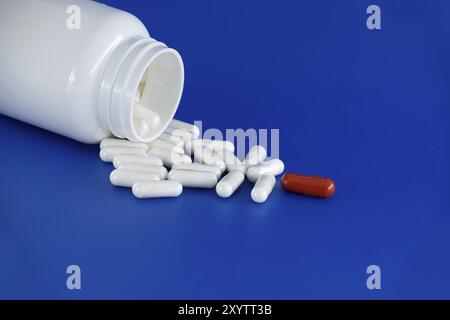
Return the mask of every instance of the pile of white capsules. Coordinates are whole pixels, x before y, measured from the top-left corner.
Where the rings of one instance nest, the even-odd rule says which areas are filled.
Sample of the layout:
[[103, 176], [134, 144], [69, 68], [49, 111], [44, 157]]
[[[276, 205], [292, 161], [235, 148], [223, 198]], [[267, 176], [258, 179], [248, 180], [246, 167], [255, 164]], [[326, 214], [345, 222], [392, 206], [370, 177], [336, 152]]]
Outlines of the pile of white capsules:
[[132, 192], [136, 198], [151, 198], [174, 197], [180, 196], [184, 188], [200, 188], [211, 189], [215, 187], [217, 194], [223, 198], [228, 198], [237, 190], [244, 181], [246, 175], [248, 180], [255, 184], [251, 192], [251, 198], [258, 203], [265, 202], [276, 184], [275, 176], [280, 175], [284, 170], [284, 164], [280, 159], [275, 159], [266, 161], [267, 153], [264, 147], [257, 145], [250, 149], [244, 161], [235, 156], [235, 145], [229, 141], [199, 139], [200, 131], [197, 126], [178, 120], [173, 119], [166, 130], [155, 140], [149, 143], [139, 143], [121, 139], [109, 138], [104, 139], [100, 145], [100, 159], [105, 162], [112, 162], [115, 168], [110, 175], [110, 181], [115, 186], [132, 188]]

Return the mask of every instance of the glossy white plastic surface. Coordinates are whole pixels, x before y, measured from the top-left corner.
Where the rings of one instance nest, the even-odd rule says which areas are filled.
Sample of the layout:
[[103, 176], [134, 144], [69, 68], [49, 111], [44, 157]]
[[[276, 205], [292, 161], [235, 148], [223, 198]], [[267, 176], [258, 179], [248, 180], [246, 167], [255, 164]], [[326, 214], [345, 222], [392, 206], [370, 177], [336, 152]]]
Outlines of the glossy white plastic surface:
[[100, 146], [101, 149], [108, 147], [130, 147], [141, 148], [146, 150], [148, 149], [148, 145], [144, 143], [140, 143], [134, 142], [124, 139], [106, 138], [101, 141]]
[[262, 203], [265, 202], [272, 191], [276, 183], [276, 180], [274, 176], [270, 175], [263, 175], [258, 179], [251, 192], [251, 196], [252, 200], [258, 203]]
[[197, 163], [175, 163], [172, 167], [172, 169], [181, 170], [187, 170], [201, 172], [207, 172], [212, 173], [217, 176], [219, 180], [222, 174], [221, 170], [216, 166]]
[[155, 173], [151, 173], [143, 171], [129, 170], [120, 169], [116, 169], [111, 172], [110, 177], [110, 181], [114, 186], [129, 187], [131, 188], [135, 182], [140, 181], [155, 181], [160, 180], [159, 175]]
[[139, 171], [157, 174], [161, 180], [166, 179], [168, 172], [166, 168], [162, 166], [152, 166], [140, 164], [132, 163], [126, 163], [119, 166], [118, 169], [123, 170], [128, 170]]
[[216, 192], [219, 196], [223, 198], [227, 198], [231, 196], [239, 187], [243, 182], [244, 182], [245, 178], [244, 174], [240, 171], [235, 170], [237, 171], [232, 171], [230, 172], [220, 180], [216, 186]]
[[134, 196], [141, 199], [148, 198], [178, 197], [183, 192], [183, 187], [181, 183], [177, 181], [172, 181], [167, 180], [163, 181], [145, 181], [147, 182], [139, 181], [135, 182], [132, 187], [132, 192]]
[[257, 145], [252, 147], [247, 155], [244, 163], [248, 166], [247, 167], [251, 166], [255, 166], [260, 164], [265, 160], [267, 156], [267, 152], [265, 148], [261, 146]]
[[113, 164], [115, 168], [119, 168], [121, 165], [128, 164], [139, 164], [149, 166], [163, 166], [163, 162], [162, 159], [156, 156], [148, 155], [136, 155], [126, 154], [122, 154], [117, 156], [113, 159]]
[[157, 148], [150, 148], [147, 153], [149, 155], [157, 156], [157, 157], [161, 158], [165, 166], [169, 167], [170, 168], [175, 163], [192, 163], [192, 159], [189, 156], [175, 152], [172, 151], [167, 149], [159, 148], [155, 147]]
[[[0, 53], [0, 113], [85, 143], [98, 143], [104, 138], [113, 135], [131, 140], [148, 142], [156, 138], [166, 129], [178, 107], [184, 83], [184, 70], [181, 58], [176, 51], [150, 37], [144, 25], [133, 15], [94, 1], [77, 0], [0, 0], [0, 42], [2, 46]], [[143, 81], [149, 89], [139, 103], [159, 115], [160, 123], [141, 134], [136, 127], [137, 118], [133, 106], [138, 88]], [[70, 29], [67, 24], [73, 14], [66, 11], [75, 6], [81, 11], [81, 24], [79, 29]]]
[[273, 159], [262, 163], [262, 164], [254, 167], [250, 167], [247, 171], [247, 176], [248, 180], [252, 182], [256, 182], [262, 175], [271, 175], [275, 176], [279, 175], [283, 172], [285, 168], [284, 164], [281, 160], [277, 159]]
[[114, 158], [119, 155], [127, 154], [132, 155], [137, 155], [144, 156], [146, 152], [146, 149], [142, 148], [128, 147], [107, 147], [100, 149], [100, 150], [99, 154], [102, 161], [107, 162], [113, 162]]
[[184, 187], [195, 188], [203, 188], [210, 189], [215, 187], [218, 181], [217, 177], [215, 174], [207, 172], [203, 172], [183, 170], [179, 170], [175, 169], [176, 170], [171, 170], [168, 174], [168, 180], [172, 180], [179, 181]]

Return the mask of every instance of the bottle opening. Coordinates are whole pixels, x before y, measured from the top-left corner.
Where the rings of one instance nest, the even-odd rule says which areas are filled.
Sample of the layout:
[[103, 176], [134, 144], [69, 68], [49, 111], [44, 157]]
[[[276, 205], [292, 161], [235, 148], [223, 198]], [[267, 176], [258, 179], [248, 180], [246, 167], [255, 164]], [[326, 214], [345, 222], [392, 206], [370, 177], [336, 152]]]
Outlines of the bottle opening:
[[156, 139], [166, 128], [172, 119], [178, 107], [183, 87], [184, 76], [182, 59], [174, 49], [165, 48], [154, 55], [148, 65], [142, 73], [134, 91], [135, 93], [132, 104], [131, 113], [133, 126], [132, 130], [137, 140], [147, 142]]
[[149, 142], [155, 140], [166, 129], [173, 118], [180, 102], [184, 84], [184, 68], [182, 59], [178, 52], [151, 38], [126, 41], [114, 50], [105, 68], [99, 95], [99, 117], [101, 122], [114, 136], [140, 142]]

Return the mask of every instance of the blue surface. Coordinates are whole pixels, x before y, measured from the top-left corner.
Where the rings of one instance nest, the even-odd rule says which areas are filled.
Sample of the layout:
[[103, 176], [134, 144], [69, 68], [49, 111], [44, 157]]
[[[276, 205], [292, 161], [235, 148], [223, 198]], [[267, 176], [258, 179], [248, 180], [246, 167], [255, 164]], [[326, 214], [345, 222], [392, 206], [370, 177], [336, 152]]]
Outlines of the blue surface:
[[[186, 63], [186, 88], [177, 118], [191, 121], [203, 119], [205, 127], [228, 128], [280, 128], [281, 154], [288, 171], [332, 177], [337, 185], [335, 197], [329, 200], [321, 200], [285, 193], [278, 187], [265, 205], [254, 204], [250, 199], [251, 184], [246, 183], [231, 200], [220, 199], [211, 191], [189, 189], [178, 199], [139, 201], [126, 189], [112, 187], [107, 179], [112, 167], [99, 161], [97, 146], [84, 145], [0, 115], [1, 156], [0, 177], [0, 298], [375, 298], [450, 298], [450, 193], [449, 189], [450, 165], [450, 2], [444, 0], [426, 1], [373, 1], [382, 9], [382, 31], [369, 31], [365, 24], [368, 1], [265, 1], [128, 1], [110, 0], [104, 2], [136, 14], [149, 28], [153, 36], [178, 49]], [[369, 291], [366, 287], [366, 267], [375, 263], [382, 268], [382, 291]], [[76, 264], [82, 268], [82, 291], [69, 291], [66, 287], [66, 266]]]

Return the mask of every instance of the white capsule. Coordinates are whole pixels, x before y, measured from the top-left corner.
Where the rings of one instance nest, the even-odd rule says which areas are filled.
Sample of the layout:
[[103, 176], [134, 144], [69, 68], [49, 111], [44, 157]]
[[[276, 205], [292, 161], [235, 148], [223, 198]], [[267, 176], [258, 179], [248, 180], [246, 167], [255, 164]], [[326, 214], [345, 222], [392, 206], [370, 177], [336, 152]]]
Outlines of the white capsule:
[[276, 183], [276, 180], [274, 176], [270, 175], [262, 175], [257, 181], [253, 188], [251, 192], [251, 196], [252, 200], [258, 203], [262, 203], [265, 202], [272, 191]]
[[151, 98], [152, 89], [151, 87], [153, 83], [153, 81], [151, 81], [152, 71], [148, 67], [141, 79], [141, 82], [139, 86], [141, 91], [141, 101], [149, 101]]
[[229, 169], [236, 165], [242, 165], [242, 163], [238, 157], [234, 155], [234, 153], [227, 149], [217, 149], [219, 150], [215, 150], [215, 154], [223, 160], [227, 166], [227, 170], [229, 171], [233, 171]]
[[142, 98], [142, 94], [140, 89], [139, 87], [136, 91], [134, 99], [135, 102], [140, 102]]
[[226, 168], [225, 162], [214, 153], [214, 151], [206, 147], [198, 147], [194, 148], [194, 158], [196, 162], [211, 165], [217, 166], [221, 171], [222, 172], [224, 172]]
[[184, 147], [184, 140], [181, 138], [177, 136], [174, 136], [170, 134], [166, 133], [163, 132], [158, 138], [159, 139], [173, 144], [182, 147]]
[[[139, 98], [139, 102], [143, 100], [143, 93], [146, 83], [145, 81], [141, 81], [139, 84], [137, 91], [138, 92], [140, 93], [136, 95], [135, 94], [135, 99], [137, 95]], [[144, 74], [143, 79], [147, 77]]]
[[227, 171], [229, 172], [237, 170], [243, 172], [245, 176], [245, 174], [247, 169], [247, 166], [241, 162], [241, 160], [232, 152], [228, 149], [219, 149], [215, 151], [215, 154], [219, 157], [225, 162]]
[[166, 179], [168, 172], [166, 168], [162, 166], [152, 166], [140, 164], [132, 163], [124, 163], [119, 166], [118, 169], [123, 170], [127, 170], [140, 171], [145, 172], [154, 173], [158, 175], [161, 180]]
[[228, 164], [227, 166], [227, 170], [228, 172], [235, 171], [240, 171], [245, 175], [247, 171], [247, 166], [245, 164], [241, 163], [242, 164]]
[[153, 198], [174, 197], [178, 197], [183, 192], [183, 187], [181, 183], [177, 181], [171, 181], [165, 180], [163, 181], [138, 181], [133, 184], [132, 188], [132, 192], [135, 197], [140, 198]]
[[137, 117], [144, 120], [151, 127], [156, 127], [160, 124], [161, 120], [159, 114], [147, 107], [139, 103], [135, 102], [133, 104], [134, 110], [133, 114]]
[[192, 133], [193, 137], [193, 138], [197, 138], [200, 134], [200, 130], [196, 125], [185, 122], [175, 119], [174, 119], [170, 122], [169, 126], [173, 128], [183, 129], [188, 131]]
[[192, 163], [192, 159], [189, 156], [168, 150], [169, 149], [157, 148], [150, 148], [147, 153], [149, 155], [157, 156], [157, 157], [161, 158], [165, 166], [170, 167], [175, 163], [181, 162], [184, 163]]
[[186, 154], [191, 155], [193, 154], [195, 148], [198, 147], [202, 147], [203, 145], [200, 139], [192, 139], [187, 141], [186, 140], [184, 147]]
[[157, 139], [147, 144], [149, 147], [154, 148], [154, 147], [166, 149], [182, 154], [184, 154], [184, 150], [181, 146], [159, 139]]
[[184, 187], [197, 188], [204, 188], [211, 189], [217, 184], [218, 180], [216, 175], [212, 173], [207, 172], [203, 172], [183, 170], [171, 170], [168, 174], [168, 180], [172, 180], [179, 181]]
[[245, 178], [244, 174], [240, 171], [231, 171], [231, 172], [221, 179], [216, 186], [216, 192], [219, 196], [223, 198], [227, 198], [231, 196], [239, 187], [243, 182]]
[[226, 149], [233, 153], [234, 153], [235, 149], [235, 147], [233, 143], [229, 141], [220, 140], [200, 139], [192, 139], [188, 141], [187, 140], [185, 146], [185, 150], [187, 154], [191, 154], [194, 152], [195, 148], [202, 147], [207, 147], [215, 151], [219, 150]]
[[145, 119], [137, 118], [136, 118], [134, 122], [135, 124], [135, 128], [139, 135], [144, 136], [147, 134], [150, 129], [150, 127], [148, 123]]
[[245, 160], [245, 164], [248, 166], [253, 166], [261, 164], [265, 159], [267, 155], [266, 149], [261, 146], [257, 145], [252, 147], [247, 155]]
[[107, 162], [112, 162], [115, 157], [122, 154], [126, 154], [141, 155], [141, 156], [145, 155], [146, 151], [147, 150], [143, 148], [125, 147], [106, 147], [102, 149], [101, 149], [99, 154], [102, 161]]
[[167, 127], [165, 131], [163, 132], [173, 136], [181, 138], [185, 142], [190, 140], [193, 139], [193, 133], [192, 133], [189, 131], [183, 129], [177, 128]]
[[220, 169], [216, 166], [204, 164], [196, 163], [175, 163], [172, 167], [172, 169], [181, 170], [185, 170], [201, 172], [207, 172], [212, 173], [216, 175], [218, 179], [221, 177], [222, 173]]
[[162, 159], [156, 156], [146, 155], [137, 155], [125, 154], [121, 154], [113, 158], [113, 164], [115, 168], [119, 168], [121, 165], [126, 164], [137, 164], [151, 166], [160, 166], [164, 165]]
[[235, 147], [233, 143], [229, 141], [225, 140], [213, 140], [203, 139], [204, 146], [214, 150], [214, 151], [226, 149], [231, 152], [234, 153], [235, 149]]
[[147, 150], [148, 146], [144, 143], [133, 142], [125, 139], [110, 138], [106, 138], [101, 141], [100, 145], [100, 149], [106, 148], [109, 147], [128, 147], [141, 148]]
[[273, 159], [265, 162], [257, 166], [248, 168], [247, 172], [247, 176], [248, 180], [252, 182], [256, 182], [262, 175], [271, 175], [275, 176], [279, 175], [283, 172], [285, 167], [283, 162], [281, 160], [277, 159]]
[[157, 173], [149, 173], [149, 172], [130, 170], [116, 169], [111, 172], [110, 177], [110, 182], [115, 186], [128, 187], [132, 187], [135, 182], [140, 181], [154, 181], [161, 180]]

